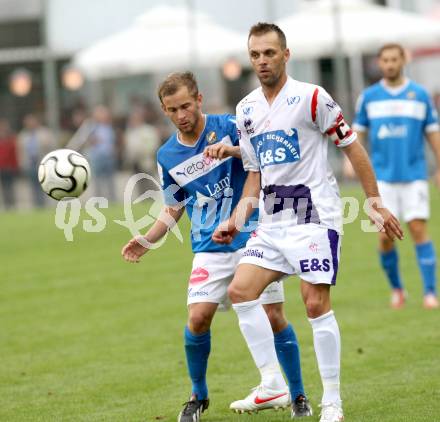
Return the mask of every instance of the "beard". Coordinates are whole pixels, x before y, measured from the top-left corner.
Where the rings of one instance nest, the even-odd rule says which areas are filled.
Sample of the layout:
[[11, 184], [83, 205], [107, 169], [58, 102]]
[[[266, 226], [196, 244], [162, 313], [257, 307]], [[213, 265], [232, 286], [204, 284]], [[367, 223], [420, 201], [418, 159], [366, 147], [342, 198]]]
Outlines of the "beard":
[[184, 127], [179, 126], [180, 133], [181, 132], [186, 134], [190, 134], [193, 133], [198, 124], [199, 120], [199, 116], [198, 111], [194, 116], [192, 121], [188, 121]]
[[261, 84], [267, 87], [271, 88], [275, 86], [276, 86], [280, 79], [280, 75], [273, 73], [268, 74], [270, 75], [263, 76], [259, 76], [257, 75], [259, 80]]
[[392, 82], [396, 81], [401, 77], [401, 73], [400, 70], [393, 70], [385, 73], [385, 78]]

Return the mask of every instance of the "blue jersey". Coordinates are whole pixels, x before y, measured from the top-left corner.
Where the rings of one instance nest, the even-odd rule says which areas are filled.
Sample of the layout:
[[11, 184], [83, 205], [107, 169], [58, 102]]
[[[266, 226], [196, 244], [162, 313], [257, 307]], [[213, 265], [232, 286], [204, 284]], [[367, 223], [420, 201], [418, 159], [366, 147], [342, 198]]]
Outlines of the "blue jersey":
[[424, 134], [426, 132], [439, 130], [437, 112], [426, 90], [421, 86], [409, 80], [404, 85], [396, 90], [385, 86], [382, 80], [366, 89], [358, 100], [357, 111], [353, 128], [359, 131], [369, 131], [370, 151], [373, 166], [378, 180], [394, 183], [427, 179], [427, 165], [425, 157]]
[[249, 237], [249, 232], [244, 231], [239, 233], [230, 245], [220, 245], [212, 241], [211, 237], [218, 224], [228, 218], [238, 202], [241, 196], [246, 175], [241, 159], [229, 157], [222, 160], [212, 159], [203, 155], [204, 148], [217, 142], [221, 142], [238, 147], [238, 137], [235, 122], [235, 117], [230, 115], [206, 115], [205, 127], [198, 141], [191, 147], [180, 142], [176, 133], [170, 137], [167, 141], [159, 150], [157, 155], [158, 167], [166, 205], [172, 206], [178, 203], [184, 203], [191, 222], [191, 239], [193, 252], [232, 252], [244, 247]]

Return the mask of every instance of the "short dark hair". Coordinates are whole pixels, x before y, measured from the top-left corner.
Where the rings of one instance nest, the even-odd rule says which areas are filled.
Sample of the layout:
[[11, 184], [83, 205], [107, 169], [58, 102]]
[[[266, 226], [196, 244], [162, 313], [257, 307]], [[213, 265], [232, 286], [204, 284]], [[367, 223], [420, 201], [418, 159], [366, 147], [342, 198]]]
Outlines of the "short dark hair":
[[386, 50], [393, 49], [397, 49], [400, 53], [403, 58], [405, 58], [405, 51], [404, 47], [400, 44], [396, 43], [387, 43], [380, 48], [377, 55], [379, 57], [381, 57], [382, 53]]
[[193, 73], [189, 71], [184, 72], [176, 72], [169, 74], [163, 82], [159, 85], [158, 92], [158, 97], [162, 104], [163, 97], [169, 96], [174, 94], [183, 86], [187, 87], [189, 93], [195, 98], [196, 98], [199, 93], [198, 85], [195, 77]]
[[258, 36], [263, 35], [270, 32], [275, 32], [278, 36], [282, 50], [286, 49], [287, 44], [286, 37], [284, 33], [279, 26], [273, 23], [259, 22], [251, 27], [249, 33], [248, 38], [248, 42], [251, 36]]

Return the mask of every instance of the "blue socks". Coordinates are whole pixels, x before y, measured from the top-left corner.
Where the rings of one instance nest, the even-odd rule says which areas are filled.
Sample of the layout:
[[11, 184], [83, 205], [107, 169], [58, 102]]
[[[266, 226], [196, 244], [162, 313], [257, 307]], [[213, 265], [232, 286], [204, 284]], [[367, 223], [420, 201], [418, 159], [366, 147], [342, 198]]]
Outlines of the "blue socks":
[[432, 241], [428, 241], [428, 242], [416, 245], [415, 247], [418, 265], [419, 267], [423, 282], [424, 290], [424, 295], [431, 294], [436, 294], [436, 259], [435, 250]]
[[297, 339], [292, 327], [290, 323], [284, 330], [278, 333], [274, 334], [275, 347], [278, 360], [287, 378], [291, 395], [293, 401], [300, 395], [305, 396], [301, 371], [299, 347]]
[[394, 249], [388, 252], [380, 252], [380, 259], [382, 267], [387, 275], [390, 286], [394, 289], [403, 289], [402, 281], [400, 275], [398, 264], [399, 260], [397, 251], [398, 250]]
[[[416, 245], [415, 248], [419, 269], [422, 277], [425, 295], [430, 294], [436, 294], [436, 259], [435, 250], [432, 241], [428, 241], [428, 242]], [[380, 252], [381, 263], [384, 270], [387, 275], [390, 284], [393, 289], [402, 289], [403, 287], [398, 266], [398, 255], [396, 249], [384, 253]]]
[[206, 380], [207, 367], [211, 346], [211, 338], [210, 331], [200, 335], [196, 335], [192, 334], [186, 325], [184, 334], [185, 342], [185, 349], [188, 369], [190, 377], [192, 381], [192, 393], [198, 397], [196, 399], [203, 400], [208, 398], [208, 390]]

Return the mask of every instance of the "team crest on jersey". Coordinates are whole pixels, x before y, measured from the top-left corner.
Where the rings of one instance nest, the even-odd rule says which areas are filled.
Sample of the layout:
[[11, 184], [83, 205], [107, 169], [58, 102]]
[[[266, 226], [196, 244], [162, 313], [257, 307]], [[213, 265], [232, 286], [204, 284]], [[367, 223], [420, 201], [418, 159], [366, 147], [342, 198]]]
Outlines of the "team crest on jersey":
[[244, 115], [250, 115], [253, 111], [253, 107], [251, 106], [245, 106], [247, 107], [243, 107], [243, 111]]
[[217, 140], [217, 136], [215, 131], [210, 131], [206, 136], [206, 140], [208, 144], [212, 144], [216, 142]]
[[249, 118], [245, 118], [243, 123], [246, 130], [247, 134], [253, 134], [254, 132], [254, 128], [252, 126], [253, 122], [252, 119]]
[[296, 129], [290, 129], [288, 132], [281, 130], [266, 132], [258, 135], [251, 138], [251, 142], [259, 160], [260, 168], [272, 165], [291, 163], [300, 160], [300, 151], [298, 133]]
[[410, 99], [415, 99], [416, 97], [416, 92], [414, 91], [409, 91], [407, 94], [407, 98]]

